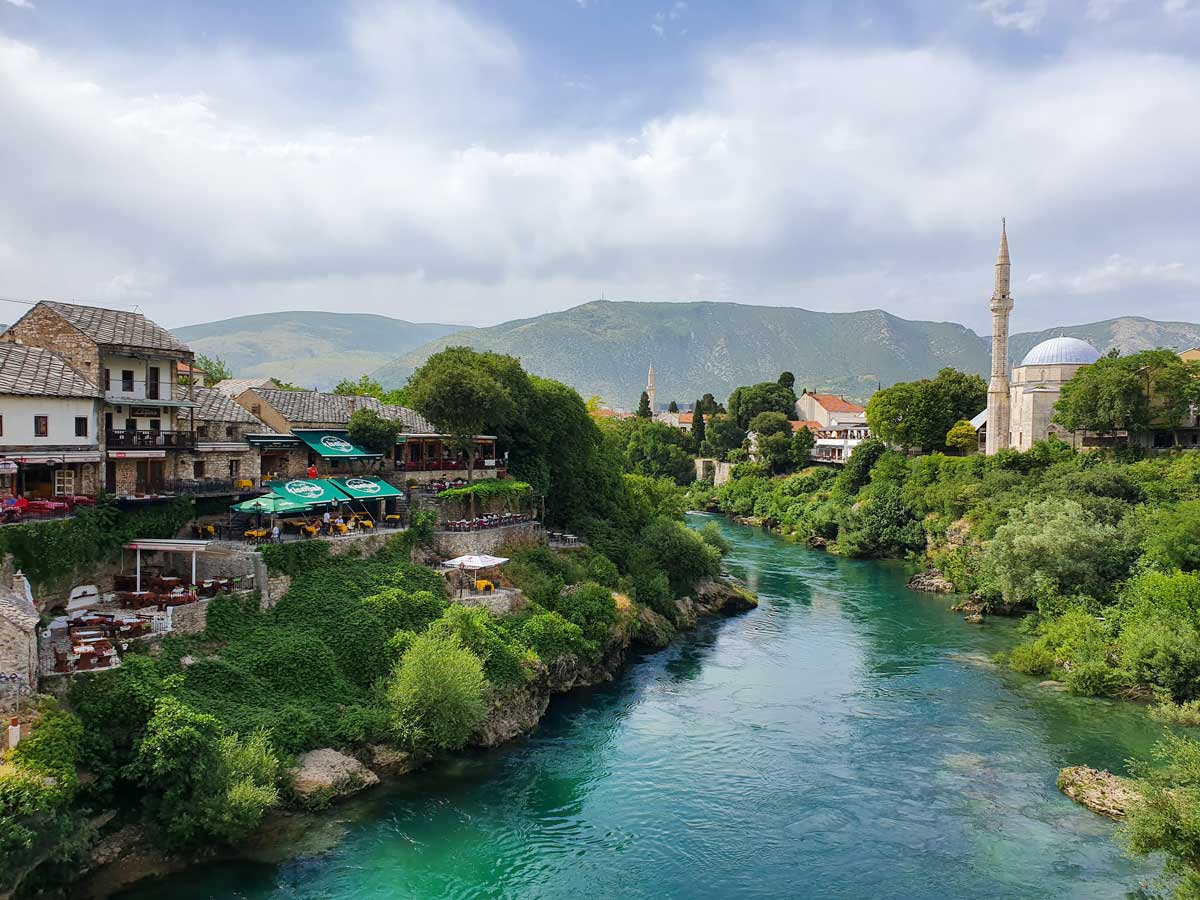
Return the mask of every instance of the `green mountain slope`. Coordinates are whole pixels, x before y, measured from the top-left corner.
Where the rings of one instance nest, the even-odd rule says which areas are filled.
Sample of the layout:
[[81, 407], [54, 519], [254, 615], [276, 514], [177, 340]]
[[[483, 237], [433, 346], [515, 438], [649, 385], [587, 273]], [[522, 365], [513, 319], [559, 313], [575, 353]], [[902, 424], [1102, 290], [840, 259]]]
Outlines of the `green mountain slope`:
[[[399, 356], [374, 374], [383, 384], [398, 385], [430, 354], [454, 343], [520, 356], [528, 370], [567, 382], [586, 396], [597, 394], [614, 405], [634, 409], [651, 363], [655, 366], [658, 403], [689, 401], [709, 390], [722, 399], [736, 386], [774, 378], [784, 369], [795, 372], [798, 388], [826, 390], [863, 400], [879, 385], [930, 376], [946, 365], [987, 375], [990, 340], [959, 324], [904, 320], [879, 310], [844, 313], [823, 313], [794, 308], [760, 307], [722, 303], [647, 303], [599, 301], [563, 311], [441, 337]], [[1087, 339], [1103, 352], [1114, 346], [1125, 352], [1160, 346], [1182, 349], [1200, 345], [1200, 325], [1126, 317], [1095, 323], [1011, 336], [1012, 360], [1019, 361], [1036, 342], [1061, 334]]]
[[462, 331], [462, 326], [414, 323], [378, 315], [299, 311], [250, 315], [174, 329], [173, 333], [199, 353], [222, 356], [238, 377], [274, 377], [310, 387], [329, 388], [345, 377], [354, 377], [372, 371], [402, 353], [449, 333]]
[[784, 368], [795, 372], [798, 387], [831, 390], [854, 397], [868, 396], [877, 386], [929, 374], [946, 365], [981, 372], [987, 367], [986, 347], [973, 331], [953, 323], [913, 322], [876, 310], [848, 313], [823, 313], [794, 308], [760, 307], [723, 303], [657, 303], [596, 301], [568, 310], [443, 337], [408, 352], [375, 373], [380, 380], [397, 385], [430, 354], [453, 343], [520, 356], [528, 370], [567, 382], [586, 396], [597, 393], [610, 403], [629, 408], [635, 406], [650, 364], [655, 366], [658, 402], [689, 401], [707, 391], [724, 398], [737, 385], [775, 378]]
[[1019, 363], [1026, 353], [1039, 342], [1057, 336], [1073, 337], [1086, 340], [1102, 352], [1106, 352], [1113, 347], [1119, 348], [1123, 354], [1161, 347], [1179, 351], [1200, 346], [1200, 325], [1181, 322], [1163, 322], [1137, 317], [1121, 317], [1089, 324], [1049, 329], [1039, 332], [1015, 334], [1010, 339], [1010, 356], [1015, 364]]

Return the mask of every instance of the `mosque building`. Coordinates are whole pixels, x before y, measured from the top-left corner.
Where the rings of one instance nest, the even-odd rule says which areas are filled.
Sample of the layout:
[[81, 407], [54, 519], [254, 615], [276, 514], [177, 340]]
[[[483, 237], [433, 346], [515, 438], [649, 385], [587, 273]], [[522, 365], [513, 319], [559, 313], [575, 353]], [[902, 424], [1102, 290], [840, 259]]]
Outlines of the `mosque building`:
[[994, 292], [990, 304], [993, 319], [991, 375], [988, 387], [987, 408], [972, 420], [987, 454], [993, 454], [1008, 447], [1023, 451], [1052, 434], [1074, 444], [1074, 435], [1052, 422], [1054, 412], [1062, 387], [1082, 366], [1097, 362], [1101, 353], [1087, 341], [1064, 336], [1043, 341], [1031, 349], [1020, 363], [1009, 372], [1009, 318], [1014, 307], [1011, 291], [1011, 267], [1006, 230], [1003, 224], [996, 267]]

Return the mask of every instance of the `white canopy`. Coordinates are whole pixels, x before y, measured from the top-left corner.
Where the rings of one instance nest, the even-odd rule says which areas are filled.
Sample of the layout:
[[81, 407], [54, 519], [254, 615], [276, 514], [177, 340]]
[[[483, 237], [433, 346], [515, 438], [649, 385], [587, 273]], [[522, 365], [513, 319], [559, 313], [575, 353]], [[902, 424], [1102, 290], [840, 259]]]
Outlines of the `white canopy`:
[[493, 567], [508, 562], [510, 558], [503, 558], [487, 555], [465, 555], [449, 560], [442, 565], [447, 568], [461, 568], [475, 570]]

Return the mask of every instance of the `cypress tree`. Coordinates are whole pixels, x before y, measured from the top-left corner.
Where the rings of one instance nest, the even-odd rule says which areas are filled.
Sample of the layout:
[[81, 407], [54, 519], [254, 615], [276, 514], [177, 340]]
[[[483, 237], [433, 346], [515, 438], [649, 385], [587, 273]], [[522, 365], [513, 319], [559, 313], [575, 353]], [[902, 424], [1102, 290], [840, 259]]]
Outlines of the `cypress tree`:
[[640, 418], [648, 419], [652, 417], [652, 413], [650, 407], [648, 393], [643, 391], [640, 398], [637, 415]]
[[695, 449], [698, 456], [701, 452], [701, 446], [705, 439], [705, 434], [706, 428], [702, 409], [701, 402], [697, 401], [693, 411], [693, 432], [695, 443]]

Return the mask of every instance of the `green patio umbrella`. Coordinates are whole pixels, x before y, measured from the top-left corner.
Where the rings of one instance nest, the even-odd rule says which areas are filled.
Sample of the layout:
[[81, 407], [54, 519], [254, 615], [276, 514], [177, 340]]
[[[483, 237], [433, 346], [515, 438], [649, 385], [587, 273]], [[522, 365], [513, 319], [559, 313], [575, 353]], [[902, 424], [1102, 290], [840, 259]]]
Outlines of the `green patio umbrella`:
[[241, 512], [274, 515], [306, 511], [310, 509], [308, 505], [270, 493], [259, 497], [232, 505], [232, 509]]

